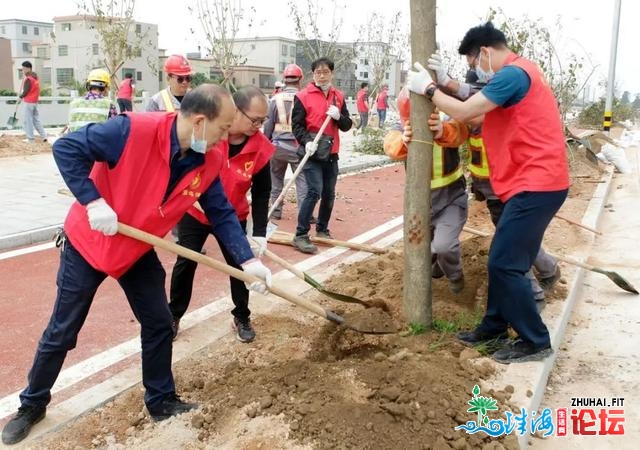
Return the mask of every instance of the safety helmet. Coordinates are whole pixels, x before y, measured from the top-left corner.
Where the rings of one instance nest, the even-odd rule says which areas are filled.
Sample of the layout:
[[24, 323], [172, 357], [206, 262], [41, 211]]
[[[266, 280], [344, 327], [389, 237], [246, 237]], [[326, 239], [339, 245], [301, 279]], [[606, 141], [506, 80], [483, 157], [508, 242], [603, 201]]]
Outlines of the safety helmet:
[[164, 66], [164, 71], [168, 74], [173, 74], [178, 76], [182, 76], [191, 75], [194, 73], [188, 59], [181, 55], [171, 55], [166, 59]]
[[403, 123], [409, 120], [410, 116], [410, 95], [409, 91], [407, 87], [403, 87], [400, 91], [397, 98], [396, 103], [397, 101], [397, 107], [401, 120]]
[[102, 69], [93, 69], [89, 74], [87, 78], [86, 87], [88, 89], [95, 87], [109, 89], [110, 81], [110, 75], [106, 70]]
[[283, 72], [283, 78], [288, 79], [286, 78], [295, 79], [299, 79], [303, 78], [303, 72], [301, 68], [296, 64], [290, 64], [285, 67], [285, 68]]

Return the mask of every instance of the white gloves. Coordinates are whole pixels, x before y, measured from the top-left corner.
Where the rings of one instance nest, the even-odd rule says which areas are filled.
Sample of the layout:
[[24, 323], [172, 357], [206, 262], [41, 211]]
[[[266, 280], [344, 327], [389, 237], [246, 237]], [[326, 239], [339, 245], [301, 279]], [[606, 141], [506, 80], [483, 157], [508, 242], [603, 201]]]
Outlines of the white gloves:
[[317, 144], [312, 141], [310, 142], [308, 142], [305, 146], [305, 152], [311, 156], [312, 155], [316, 152], [317, 148]]
[[99, 231], [109, 236], [114, 235], [117, 233], [118, 220], [117, 215], [113, 209], [109, 206], [103, 198], [99, 198], [87, 204], [86, 209], [90, 226], [92, 230]]
[[407, 87], [410, 91], [420, 95], [424, 95], [427, 88], [434, 83], [431, 77], [427, 71], [419, 62], [415, 62], [414, 65], [415, 70], [409, 70], [407, 74]]
[[254, 236], [249, 240], [251, 249], [256, 257], [262, 257], [267, 249], [267, 238], [265, 237]]
[[327, 110], [326, 114], [336, 121], [340, 119], [340, 111], [338, 107], [334, 105], [330, 105]]
[[446, 87], [451, 80], [447, 72], [447, 67], [443, 63], [440, 54], [436, 52], [431, 55], [427, 62], [427, 67], [433, 70], [436, 74], [437, 83], [442, 86]]
[[244, 272], [255, 277], [259, 278], [264, 281], [255, 281], [251, 283], [245, 283], [247, 289], [255, 291], [264, 295], [266, 295], [272, 283], [272, 276], [271, 271], [259, 260], [254, 258], [242, 264]]

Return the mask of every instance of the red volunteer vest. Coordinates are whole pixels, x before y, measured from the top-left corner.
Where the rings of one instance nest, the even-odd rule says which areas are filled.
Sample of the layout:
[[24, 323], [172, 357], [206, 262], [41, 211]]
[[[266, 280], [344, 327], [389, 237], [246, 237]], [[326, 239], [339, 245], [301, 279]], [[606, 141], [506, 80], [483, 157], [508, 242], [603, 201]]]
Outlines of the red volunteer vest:
[[[251, 187], [253, 175], [265, 167], [275, 151], [275, 146], [259, 131], [253, 135], [249, 137], [241, 152], [229, 159], [229, 144], [228, 140], [220, 142], [213, 151], [220, 153], [222, 160], [222, 168], [220, 172], [220, 178], [226, 195], [229, 201], [234, 208], [240, 221], [247, 220], [250, 208], [246, 195]], [[210, 223], [204, 213], [196, 206], [191, 206], [188, 213], [204, 224]]]
[[28, 93], [22, 98], [25, 103], [38, 103], [40, 92], [39, 83], [38, 79], [31, 75], [27, 75], [25, 79], [30, 81], [30, 89]]
[[384, 91], [380, 92], [377, 98], [377, 109], [386, 109], [387, 107], [386, 101], [388, 96], [388, 91], [386, 90], [382, 90]]
[[562, 122], [555, 98], [540, 69], [530, 61], [513, 54], [508, 57], [506, 63], [522, 68], [528, 75], [531, 81], [530, 89], [524, 98], [516, 104], [506, 108], [498, 107], [486, 114], [483, 126], [483, 136], [486, 146], [490, 170], [490, 182], [497, 196], [504, 202], [513, 196], [524, 191], [542, 192], [563, 190], [569, 188], [569, 175]]
[[132, 80], [127, 78], [128, 79], [123, 80], [120, 85], [117, 94], [117, 98], [131, 100], [133, 95]]
[[365, 105], [365, 101], [367, 94], [367, 92], [362, 89], [358, 91], [356, 98], [356, 104], [358, 112], [364, 113], [368, 112], [368, 108], [366, 104]]
[[[313, 83], [309, 83], [303, 90], [299, 91], [296, 95], [304, 107], [306, 112], [306, 129], [310, 132], [318, 132], [322, 125], [326, 117], [326, 111], [330, 105], [335, 105], [340, 111], [344, 103], [344, 98], [343, 93], [331, 86], [327, 98], [322, 91]], [[339, 131], [335, 120], [330, 120], [323, 134], [334, 137], [334, 142], [331, 153], [337, 154], [340, 148]]]
[[[101, 195], [117, 214], [119, 221], [160, 237], [165, 236], [201, 194], [206, 191], [219, 174], [222, 162], [219, 151], [206, 152], [204, 164], [185, 174], [165, 201], [163, 201], [170, 174], [170, 136], [176, 113], [159, 112], [155, 113], [127, 113], [131, 123], [129, 136], [121, 157], [116, 166], [111, 170], [106, 162], [95, 162], [90, 176]], [[110, 237], [90, 229], [85, 207], [76, 201], [72, 205], [65, 221], [64, 229], [75, 247], [91, 266], [115, 278], [122, 276], [152, 246], [119, 234]]]

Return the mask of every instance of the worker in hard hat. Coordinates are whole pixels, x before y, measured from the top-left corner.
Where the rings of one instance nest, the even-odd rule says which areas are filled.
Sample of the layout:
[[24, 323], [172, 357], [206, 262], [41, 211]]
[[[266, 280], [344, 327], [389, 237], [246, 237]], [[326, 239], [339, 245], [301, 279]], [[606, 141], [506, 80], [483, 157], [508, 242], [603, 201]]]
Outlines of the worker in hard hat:
[[271, 94], [272, 97], [277, 94], [283, 91], [285, 85], [286, 84], [280, 81], [276, 81], [274, 85], [274, 88]]
[[[465, 288], [459, 236], [467, 220], [468, 206], [465, 181], [458, 148], [453, 146], [445, 147], [434, 143], [431, 176], [431, 223], [432, 229], [431, 252], [433, 257], [432, 264], [432, 278], [440, 278], [446, 275], [451, 293], [459, 294]], [[409, 122], [410, 105], [408, 88], [403, 88], [398, 95], [397, 104], [402, 124], [398, 128], [390, 130], [386, 135], [383, 142], [385, 152], [391, 157], [398, 160], [406, 159], [407, 145], [411, 139], [412, 131]], [[429, 120], [430, 127], [439, 122], [439, 114], [435, 112]], [[440, 132], [434, 129], [434, 140], [440, 137], [442, 131], [440, 127]]]
[[105, 69], [95, 69], [89, 72], [85, 86], [87, 90], [86, 96], [76, 98], [70, 102], [68, 125], [68, 131], [75, 131], [88, 124], [103, 122], [112, 117], [117, 116], [117, 111], [115, 106], [110, 100], [107, 95], [110, 85], [110, 75]]
[[166, 75], [168, 87], [153, 95], [147, 105], [146, 111], [167, 111], [172, 112], [180, 109], [180, 104], [185, 94], [190, 90], [192, 78], [194, 72], [190, 63], [187, 58], [181, 55], [171, 55], [166, 59], [163, 69]]
[[[268, 118], [264, 126], [264, 135], [270, 139], [275, 146], [276, 150], [271, 160], [271, 204], [275, 202], [281, 194], [284, 184], [284, 180], [287, 169], [290, 165], [292, 172], [296, 172], [301, 158], [296, 153], [300, 146], [292, 132], [291, 115], [295, 94], [300, 90], [303, 77], [303, 70], [297, 64], [288, 64], [283, 71], [284, 89], [273, 97], [269, 103]], [[304, 173], [300, 173], [295, 181], [296, 188], [297, 206], [299, 210], [307, 192], [307, 186]], [[281, 202], [274, 210], [270, 218], [276, 220], [281, 220], [283, 206]]]

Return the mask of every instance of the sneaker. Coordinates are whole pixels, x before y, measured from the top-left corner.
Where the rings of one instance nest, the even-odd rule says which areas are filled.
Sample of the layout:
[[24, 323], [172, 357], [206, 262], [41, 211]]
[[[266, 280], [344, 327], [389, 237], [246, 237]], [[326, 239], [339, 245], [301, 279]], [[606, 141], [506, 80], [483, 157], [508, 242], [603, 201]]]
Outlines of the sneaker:
[[461, 331], [456, 334], [456, 338], [463, 343], [468, 345], [473, 346], [486, 343], [490, 341], [497, 341], [504, 340], [508, 339], [508, 334], [506, 331], [501, 333], [495, 334], [484, 332], [476, 329], [469, 331]]
[[147, 407], [152, 419], [155, 421], [161, 421], [182, 413], [190, 411], [199, 407], [198, 403], [193, 403], [183, 402], [177, 394], [173, 393], [161, 402], [155, 407]]
[[172, 324], [171, 324], [173, 332], [173, 340], [176, 340], [179, 330], [180, 323], [180, 319], [179, 318], [175, 318], [172, 320]]
[[547, 291], [553, 288], [554, 285], [558, 282], [561, 277], [561, 273], [560, 266], [557, 264], [555, 273], [551, 277], [542, 278], [538, 280], [540, 286], [543, 290]]
[[324, 239], [334, 239], [329, 230], [325, 230], [327, 231], [317, 231], [316, 233], [316, 237]]
[[317, 252], [317, 248], [310, 240], [309, 235], [303, 235], [299, 236], [295, 236], [293, 240], [293, 246], [299, 250], [304, 253], [310, 254], [314, 254]]
[[27, 139], [23, 139], [22, 142], [29, 143], [34, 143], [35, 141], [35, 139], [31, 139], [25, 138]]
[[250, 319], [242, 320], [234, 317], [232, 324], [233, 329], [236, 331], [236, 336], [239, 341], [245, 343], [249, 343], [255, 339], [256, 334], [251, 324]]
[[432, 264], [432, 269], [431, 273], [433, 279], [438, 279], [442, 278], [445, 275], [440, 266], [437, 262], [436, 262]]
[[282, 218], [282, 213], [280, 212], [273, 212], [270, 217], [271, 220], [281, 220]]
[[17, 414], [6, 424], [2, 432], [2, 442], [6, 445], [11, 445], [19, 442], [26, 438], [34, 425], [44, 419], [46, 412], [46, 406], [25, 405], [19, 407]]
[[457, 294], [463, 291], [464, 287], [464, 277], [462, 274], [458, 279], [454, 280], [449, 280], [449, 288], [452, 293]]
[[316, 224], [317, 222], [317, 221], [316, 217], [312, 216], [309, 222], [311, 224]]
[[550, 345], [539, 347], [535, 346], [530, 343], [518, 339], [509, 343], [503, 348], [493, 353], [492, 357], [495, 361], [504, 364], [533, 361], [540, 361], [553, 353], [553, 350]]

